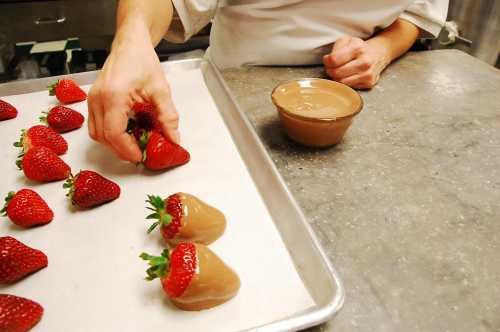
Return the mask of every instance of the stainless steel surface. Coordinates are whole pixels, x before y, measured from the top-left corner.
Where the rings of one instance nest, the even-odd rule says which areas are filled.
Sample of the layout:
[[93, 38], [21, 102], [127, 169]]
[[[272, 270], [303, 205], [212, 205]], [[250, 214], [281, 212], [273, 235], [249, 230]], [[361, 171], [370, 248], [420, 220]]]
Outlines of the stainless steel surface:
[[[196, 59], [169, 62], [167, 67], [182, 66], [187, 69], [201, 67], [208, 88], [254, 181], [286, 245], [298, 272], [316, 304], [313, 308], [280, 321], [272, 322], [256, 329], [263, 332], [294, 331], [319, 324], [332, 318], [342, 307], [344, 300], [344, 290], [339, 275], [328, 259], [318, 240], [269, 156], [249, 122], [235, 101], [220, 74], [213, 65], [205, 60]], [[0, 84], [0, 96], [32, 92], [40, 90], [59, 77], [40, 79]], [[96, 79], [97, 71], [70, 75], [79, 84], [90, 84]]]

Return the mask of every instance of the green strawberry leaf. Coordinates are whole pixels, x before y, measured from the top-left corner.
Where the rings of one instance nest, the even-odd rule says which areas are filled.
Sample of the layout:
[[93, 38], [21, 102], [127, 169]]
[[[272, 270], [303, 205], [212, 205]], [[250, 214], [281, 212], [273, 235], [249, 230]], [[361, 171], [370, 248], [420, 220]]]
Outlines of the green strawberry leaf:
[[5, 198], [5, 203], [2, 209], [1, 211], [0, 209], [0, 214], [4, 216], [6, 215], [7, 208], [11, 200], [12, 200], [16, 193], [14, 191], [10, 191]]
[[57, 81], [52, 84], [46, 87], [49, 89], [49, 96], [54, 96], [55, 94], [55, 89], [59, 83], [59, 80], [57, 80]]
[[166, 276], [169, 270], [170, 260], [170, 253], [168, 249], [164, 249], [161, 256], [154, 256], [146, 253], [142, 253], [139, 257], [144, 260], [147, 261], [150, 267], [145, 271], [147, 275], [145, 279], [149, 281]]

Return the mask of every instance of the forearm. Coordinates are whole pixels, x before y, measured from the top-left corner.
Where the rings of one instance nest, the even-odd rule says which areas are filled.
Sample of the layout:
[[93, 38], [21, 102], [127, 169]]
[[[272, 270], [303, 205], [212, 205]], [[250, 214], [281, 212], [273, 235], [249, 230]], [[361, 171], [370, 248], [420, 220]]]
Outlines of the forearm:
[[133, 38], [149, 38], [152, 45], [156, 46], [167, 31], [172, 19], [173, 13], [173, 6], [171, 1], [167, 0], [120, 0], [118, 5], [117, 16], [117, 26], [114, 44], [126, 40]]
[[419, 28], [407, 21], [398, 18], [394, 23], [373, 37], [367, 40], [367, 43], [373, 45], [373, 46], [383, 50], [388, 62], [391, 62], [399, 57], [408, 51], [417, 39], [419, 34]]

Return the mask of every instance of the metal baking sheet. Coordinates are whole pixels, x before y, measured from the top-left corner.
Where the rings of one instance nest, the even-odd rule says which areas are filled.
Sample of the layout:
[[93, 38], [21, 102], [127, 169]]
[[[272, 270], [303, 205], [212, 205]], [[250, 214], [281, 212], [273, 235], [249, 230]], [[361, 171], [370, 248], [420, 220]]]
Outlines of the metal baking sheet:
[[[0, 234], [10, 234], [30, 245], [44, 250], [49, 256], [49, 267], [12, 286], [1, 286], [0, 291], [33, 298], [46, 307], [45, 317], [34, 331], [73, 331], [135, 331], [139, 330], [216, 331], [292, 331], [318, 324], [333, 317], [343, 304], [344, 291], [339, 278], [250, 124], [235, 102], [219, 73], [209, 61], [199, 59], [170, 62], [162, 64], [172, 87], [174, 99], [181, 115], [183, 142], [193, 155], [192, 163], [161, 175], [153, 175], [117, 160], [101, 147], [89, 141], [83, 129], [66, 135], [71, 150], [63, 158], [74, 167], [94, 169], [122, 184], [123, 195], [119, 200], [90, 211], [76, 211], [69, 208], [59, 184], [32, 184], [14, 171], [15, 151], [3, 143], [0, 152], [3, 162], [0, 171], [10, 176], [0, 178], [0, 191], [4, 192], [24, 186], [34, 186], [55, 210], [56, 219], [49, 225], [30, 230], [20, 230], [8, 223], [0, 223]], [[228, 218], [228, 232], [211, 247], [239, 273], [242, 280], [242, 290], [234, 300], [217, 308], [197, 313], [184, 313], [175, 309], [165, 300], [158, 284], [142, 282], [144, 263], [138, 260], [137, 254], [145, 249], [156, 253], [164, 245], [159, 236], [146, 237], [142, 203], [148, 189], [163, 195], [178, 191], [192, 192], [222, 209]], [[42, 103], [47, 107], [55, 102], [42, 91], [54, 78], [0, 84], [0, 96], [23, 106], [21, 118], [0, 123], [0, 142], [14, 140], [16, 131], [35, 123]], [[71, 75], [81, 85], [92, 84], [98, 72]], [[74, 107], [86, 115], [86, 103], [79, 103]], [[192, 127], [197, 120], [213, 127]], [[265, 273], [272, 275], [266, 284]], [[218, 117], [207, 110], [216, 109]], [[273, 224], [258, 223], [270, 219]]]

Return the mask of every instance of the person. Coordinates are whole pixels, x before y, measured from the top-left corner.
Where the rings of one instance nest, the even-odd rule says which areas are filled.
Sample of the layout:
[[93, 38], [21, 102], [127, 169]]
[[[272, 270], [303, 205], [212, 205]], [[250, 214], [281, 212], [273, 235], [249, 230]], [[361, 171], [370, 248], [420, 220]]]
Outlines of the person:
[[89, 115], [88, 123], [89, 135], [95, 140], [111, 148], [120, 158], [137, 163], [142, 157], [139, 147], [133, 138], [125, 132], [128, 112], [135, 102], [149, 102], [153, 104], [165, 135], [177, 143], [181, 140], [178, 128], [179, 116], [171, 99], [169, 87], [154, 49], [162, 38], [175, 42], [184, 42], [212, 21], [208, 56], [220, 68], [248, 65], [300, 65], [323, 64], [328, 75], [333, 79], [358, 89], [369, 89], [377, 83], [384, 68], [407, 51], [418, 38], [436, 37], [440, 31], [448, 10], [448, 0], [356, 0], [350, 1], [334, 0], [119, 0], [117, 14], [117, 27], [110, 54], [89, 93], [88, 103]]

